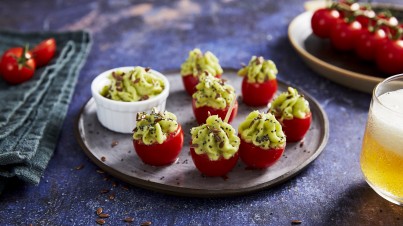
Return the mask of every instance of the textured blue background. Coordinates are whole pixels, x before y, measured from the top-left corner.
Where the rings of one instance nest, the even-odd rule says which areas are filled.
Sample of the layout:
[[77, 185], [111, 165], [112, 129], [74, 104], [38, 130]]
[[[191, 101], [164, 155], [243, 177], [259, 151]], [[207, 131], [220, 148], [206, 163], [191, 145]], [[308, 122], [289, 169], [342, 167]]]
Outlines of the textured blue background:
[[[2, 0], [0, 4], [0, 28], [24, 31], [57, 31], [86, 29], [92, 32], [94, 40], [93, 48], [88, 60], [81, 73], [55, 153], [39, 186], [31, 186], [16, 182], [9, 186], [0, 198], [0, 225], [95, 225], [96, 207], [101, 207], [112, 216], [106, 220], [108, 225], [126, 225], [122, 220], [128, 216], [135, 217], [134, 226], [146, 221], [151, 221], [153, 225], [290, 225], [292, 220], [301, 220], [303, 225], [403, 225], [403, 209], [382, 199], [365, 183], [359, 167], [359, 155], [370, 99], [369, 95], [340, 86], [317, 75], [305, 65], [292, 48], [287, 37], [287, 26], [293, 18], [304, 11], [302, 0], [234, 1], [230, 0], [212, 1], [131, 1], [127, 0], [113, 1], [81, 1], [77, 0], [33, 1]], [[97, 168], [85, 155], [76, 141], [73, 130], [75, 120], [81, 108], [90, 97], [90, 83], [95, 76], [104, 70], [120, 66], [137, 65], [149, 66], [160, 71], [177, 69], [187, 56], [187, 52], [195, 47], [211, 51], [218, 56], [223, 67], [239, 67], [241, 62], [247, 62], [252, 55], [262, 55], [275, 61], [279, 70], [279, 78], [306, 90], [319, 101], [328, 114], [330, 122], [330, 137], [326, 149], [309, 167], [296, 177], [277, 187], [238, 197], [211, 199], [185, 198], [161, 194], [127, 185], [114, 178], [104, 179], [106, 175], [97, 173]], [[109, 194], [101, 194], [100, 189], [113, 189]], [[73, 169], [83, 163], [85, 168], [79, 170]], [[382, 1], [402, 4], [401, 0]], [[116, 196], [114, 200], [108, 199], [112, 192]]]

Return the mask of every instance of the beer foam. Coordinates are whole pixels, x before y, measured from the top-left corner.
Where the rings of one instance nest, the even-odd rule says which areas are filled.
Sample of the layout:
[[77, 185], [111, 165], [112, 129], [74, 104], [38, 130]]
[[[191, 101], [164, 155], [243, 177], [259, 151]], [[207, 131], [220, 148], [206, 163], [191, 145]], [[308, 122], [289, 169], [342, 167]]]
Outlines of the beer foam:
[[369, 132], [373, 134], [373, 138], [377, 140], [379, 144], [390, 150], [395, 152], [398, 154], [403, 156], [403, 89], [385, 93], [378, 97], [381, 104], [374, 101], [372, 107], [371, 111], [369, 113], [368, 124], [368, 128]]
[[383, 105], [392, 110], [403, 115], [403, 89], [399, 89], [399, 90], [388, 92], [379, 96], [378, 98]]

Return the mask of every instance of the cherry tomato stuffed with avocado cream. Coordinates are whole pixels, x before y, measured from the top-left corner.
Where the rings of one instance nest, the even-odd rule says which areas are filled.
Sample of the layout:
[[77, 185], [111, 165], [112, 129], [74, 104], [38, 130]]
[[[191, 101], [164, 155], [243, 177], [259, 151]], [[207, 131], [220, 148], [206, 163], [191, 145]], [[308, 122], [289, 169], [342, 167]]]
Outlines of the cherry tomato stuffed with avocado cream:
[[176, 161], [183, 146], [184, 134], [181, 126], [177, 123], [175, 115], [169, 112], [159, 112], [154, 108], [150, 114], [142, 112], [137, 115], [137, 123], [135, 128], [133, 131], [133, 144], [136, 152], [140, 159], [146, 164], [156, 166], [162, 166], [171, 164]]
[[192, 128], [191, 133], [192, 139], [190, 149], [192, 159], [197, 169], [204, 175], [213, 177], [226, 175], [233, 169], [237, 162], [239, 157], [238, 155], [238, 151], [240, 140], [236, 133], [235, 129], [216, 115], [208, 117], [205, 124]]
[[192, 96], [192, 106], [194, 114], [198, 123], [201, 124], [205, 123], [207, 118], [211, 115], [217, 115], [223, 120], [230, 108], [231, 103], [234, 103], [228, 122], [229, 124], [237, 114], [238, 108], [238, 103], [236, 99], [235, 91], [233, 87], [227, 84], [222, 80], [215, 77], [208, 73], [200, 76], [200, 82], [196, 87], [197, 91]]
[[213, 160], [210, 160], [207, 154], [200, 154], [200, 155], [196, 153], [194, 148], [192, 146], [190, 149], [192, 159], [197, 169], [203, 174], [207, 176], [213, 177], [224, 176], [233, 169], [237, 162], [239, 158], [238, 153], [235, 153], [233, 156], [228, 159], [221, 157], [217, 160], [211, 161]]
[[33, 58], [31, 53], [25, 49], [21, 47], [16, 47], [7, 50], [3, 55], [0, 62], [0, 73], [3, 79], [10, 84], [14, 84], [13, 85], [22, 83], [32, 78], [34, 74], [36, 68], [36, 64]]
[[35, 60], [37, 67], [41, 67], [46, 65], [51, 61], [55, 54], [56, 50], [56, 42], [54, 38], [50, 38], [43, 41], [36, 46], [31, 50], [33, 57]]
[[[222, 119], [224, 119], [229, 109], [229, 106], [223, 109], [218, 109], [211, 107], [208, 106], [196, 107], [196, 101], [194, 98], [192, 101], [192, 106], [193, 112], [197, 121], [199, 125], [203, 124], [210, 115], [217, 115]], [[235, 103], [230, 115], [228, 122], [230, 123], [234, 119], [237, 114], [238, 110], [238, 103], [235, 99]]]
[[243, 80], [242, 85], [242, 92], [243, 102], [248, 105], [251, 106], [264, 106], [268, 104], [273, 97], [278, 87], [276, 79], [270, 80], [268, 80], [262, 83], [249, 83], [247, 80], [246, 76]]
[[[309, 128], [312, 120], [311, 113], [309, 113], [302, 119], [294, 117], [293, 119], [284, 119], [280, 122], [282, 122], [282, 126], [283, 130], [287, 137], [287, 141], [292, 142], [294, 142], [302, 140]], [[281, 117], [277, 117], [279, 118], [280, 121]]]
[[309, 129], [312, 119], [312, 115], [310, 110], [308, 101], [302, 95], [298, 94], [297, 90], [291, 87], [288, 87], [288, 92], [284, 92], [280, 94], [277, 98], [272, 101], [269, 111], [271, 113], [275, 116], [277, 120], [281, 123], [283, 131], [286, 136], [288, 142], [295, 142], [301, 140], [305, 135]]
[[190, 50], [188, 59], [181, 65], [181, 71], [182, 79], [185, 89], [189, 95], [193, 95], [196, 91], [195, 87], [199, 82], [199, 77], [203, 74], [207, 72], [220, 79], [223, 71], [216, 56], [212, 53], [208, 51], [204, 54], [202, 53], [200, 49], [195, 49], [191, 51]]
[[269, 167], [279, 160], [283, 153], [286, 145], [286, 137], [282, 130], [281, 124], [276, 120], [275, 116], [270, 113], [261, 113], [258, 111], [252, 111], [239, 126], [238, 131], [241, 142], [240, 144], [239, 151], [241, 160], [249, 167], [254, 168], [261, 169]]
[[276, 76], [278, 72], [276, 66], [273, 61], [269, 60], [265, 61], [264, 57], [259, 57], [253, 56], [248, 64], [237, 72], [239, 76], [243, 76], [242, 89], [242, 95], [244, 103], [250, 106], [263, 106], [268, 104], [273, 97], [277, 90], [277, 83]]
[[[182, 80], [186, 91], [189, 95], [193, 95], [197, 90], [196, 91], [196, 86], [199, 82], [199, 78], [198, 76], [188, 75], [184, 75], [186, 76], [182, 76]], [[214, 77], [221, 78], [221, 75], [217, 75]]]

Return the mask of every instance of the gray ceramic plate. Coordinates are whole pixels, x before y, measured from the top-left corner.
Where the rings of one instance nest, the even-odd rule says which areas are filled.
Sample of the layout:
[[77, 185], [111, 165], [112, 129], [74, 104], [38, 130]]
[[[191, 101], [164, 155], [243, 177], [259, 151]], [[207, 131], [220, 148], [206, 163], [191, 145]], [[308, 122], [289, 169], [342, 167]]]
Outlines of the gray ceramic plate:
[[[143, 164], [134, 151], [131, 134], [121, 134], [110, 131], [102, 126], [97, 119], [95, 102], [91, 98], [83, 108], [77, 120], [77, 138], [84, 151], [96, 165], [108, 173], [124, 181], [137, 186], [166, 193], [187, 196], [208, 197], [238, 195], [270, 187], [287, 180], [294, 176], [315, 159], [323, 150], [328, 140], [329, 126], [326, 114], [317, 102], [305, 92], [301, 91], [310, 103], [313, 119], [311, 127], [303, 142], [288, 143], [284, 154], [277, 163], [265, 170], [249, 170], [240, 160], [234, 169], [224, 178], [212, 178], [202, 176], [196, 169], [189, 154], [190, 129], [196, 125], [191, 106], [191, 97], [184, 91], [179, 73], [166, 73], [171, 85], [171, 89], [166, 106], [168, 111], [175, 113], [185, 132], [185, 139], [184, 146], [177, 162], [169, 166], [163, 167], [155, 167]], [[236, 128], [254, 108], [246, 106], [240, 99], [238, 115], [231, 124]], [[235, 71], [226, 70], [223, 77], [228, 79], [228, 83], [234, 86], [239, 94], [242, 78], [238, 77]], [[279, 81], [279, 92], [285, 91], [288, 87]], [[264, 107], [259, 109], [264, 111], [268, 109]], [[105, 156], [105, 161], [100, 160]]]

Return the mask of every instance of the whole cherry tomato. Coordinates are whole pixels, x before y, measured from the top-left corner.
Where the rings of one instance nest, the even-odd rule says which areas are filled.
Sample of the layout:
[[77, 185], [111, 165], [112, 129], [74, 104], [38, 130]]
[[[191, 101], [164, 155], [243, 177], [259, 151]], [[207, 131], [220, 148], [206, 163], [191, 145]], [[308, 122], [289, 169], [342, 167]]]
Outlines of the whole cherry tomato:
[[51, 60], [54, 56], [56, 51], [56, 42], [54, 38], [50, 38], [50, 39], [45, 40], [40, 43], [31, 50], [33, 57], [35, 60], [37, 67], [39, 67], [47, 65]]
[[374, 19], [369, 19], [375, 17], [375, 13], [374, 11], [369, 9], [365, 9], [365, 7], [361, 7], [362, 13], [362, 15], [358, 15], [356, 18], [357, 21], [361, 24], [362, 28], [368, 28], [370, 26], [374, 26], [376, 22]]
[[399, 35], [401, 40], [402, 38], [403, 40], [403, 24], [400, 24], [396, 25], [396, 26], [392, 28], [388, 28], [390, 33], [389, 33], [391, 38], [394, 39], [399, 39]]
[[[218, 115], [223, 121], [228, 111], [229, 106], [228, 106], [224, 109], [216, 109], [208, 106], [204, 106], [197, 108], [195, 99], [192, 99], [192, 107], [195, 117], [197, 121], [200, 125], [205, 123], [207, 118], [211, 115]], [[228, 123], [229, 123], [234, 119], [237, 114], [238, 110], [238, 103], [236, 99], [233, 109], [229, 118]]]
[[16, 47], [7, 50], [3, 55], [0, 62], [0, 73], [3, 79], [7, 82], [11, 84], [18, 84], [26, 81], [30, 79], [34, 74], [36, 66], [35, 62], [30, 52], [25, 49], [21, 47]]
[[367, 61], [371, 61], [375, 60], [375, 57], [377, 48], [387, 41], [387, 37], [385, 32], [383, 29], [379, 29], [373, 32], [371, 32], [367, 29], [365, 28], [361, 30], [356, 42], [355, 51], [358, 56], [362, 59]]
[[361, 29], [361, 25], [358, 21], [354, 21], [350, 23], [348, 23], [343, 20], [339, 20], [333, 28], [330, 35], [330, 39], [333, 46], [336, 50], [342, 51], [346, 51], [353, 50], [355, 46], [356, 42], [357, 39]]
[[300, 141], [305, 135], [309, 129], [312, 119], [312, 114], [310, 113], [308, 114], [307, 114], [305, 118], [302, 119], [294, 117], [293, 119], [283, 119], [282, 121], [280, 117], [276, 117], [279, 122], [281, 123], [283, 131], [286, 136], [287, 142], [293, 142]]
[[[189, 75], [185, 75], [187, 76], [182, 76], [182, 80], [186, 91], [191, 97], [196, 91], [196, 89], [195, 87], [199, 82], [199, 78], [197, 76]], [[214, 77], [221, 78], [221, 75], [217, 75]]]
[[217, 160], [210, 160], [207, 154], [202, 154], [200, 155], [195, 152], [194, 148], [191, 147], [190, 150], [192, 159], [197, 169], [203, 174], [207, 176], [213, 177], [224, 176], [232, 170], [236, 164], [239, 158], [238, 152], [235, 153], [231, 158], [227, 159], [223, 158], [222, 156]]
[[239, 136], [241, 139], [240, 147], [239, 148], [239, 152], [241, 160], [249, 167], [254, 168], [261, 169], [269, 167], [279, 160], [282, 155], [284, 151], [285, 147], [277, 148], [263, 149], [254, 145], [253, 143], [249, 143], [243, 140], [239, 134]]
[[[396, 26], [400, 23], [399, 22], [396, 17], [394, 17], [391, 15], [387, 13], [380, 13], [377, 15], [377, 19], [379, 20], [383, 20], [388, 23], [392, 26]], [[394, 36], [394, 30], [389, 27], [385, 25], [381, 25], [380, 28], [384, 30], [388, 37], [390, 35]]]
[[356, 17], [356, 21], [357, 21], [361, 24], [362, 28], [367, 28], [370, 23], [370, 19], [364, 16], [360, 16], [362, 15]]
[[[398, 27], [399, 31], [401, 31], [402, 34], [403, 32], [403, 22], [401, 25], [400, 23]], [[401, 35], [400, 38], [400, 40], [403, 40], [403, 35]], [[397, 31], [397, 30], [396, 29], [396, 31]]]
[[329, 38], [332, 29], [335, 25], [340, 16], [339, 12], [336, 10], [329, 9], [325, 8], [321, 8], [323, 9], [316, 10], [313, 15], [311, 20], [311, 24], [312, 30], [314, 34], [321, 38]]
[[277, 90], [277, 80], [275, 79], [269, 80], [262, 83], [249, 83], [247, 77], [243, 77], [242, 88], [242, 92], [243, 102], [248, 105], [251, 106], [263, 106], [268, 104], [273, 97]]
[[384, 45], [377, 49], [376, 56], [376, 63], [378, 68], [383, 72], [389, 74], [395, 74], [402, 73], [403, 71], [403, 40], [387, 40]]
[[156, 143], [149, 145], [144, 144], [141, 140], [133, 140], [134, 147], [137, 154], [143, 162], [149, 165], [157, 166], [161, 166], [171, 164], [175, 162], [182, 148], [183, 144], [184, 136], [183, 131], [181, 126], [179, 125], [178, 129], [174, 132], [170, 134], [167, 138], [162, 144]]

